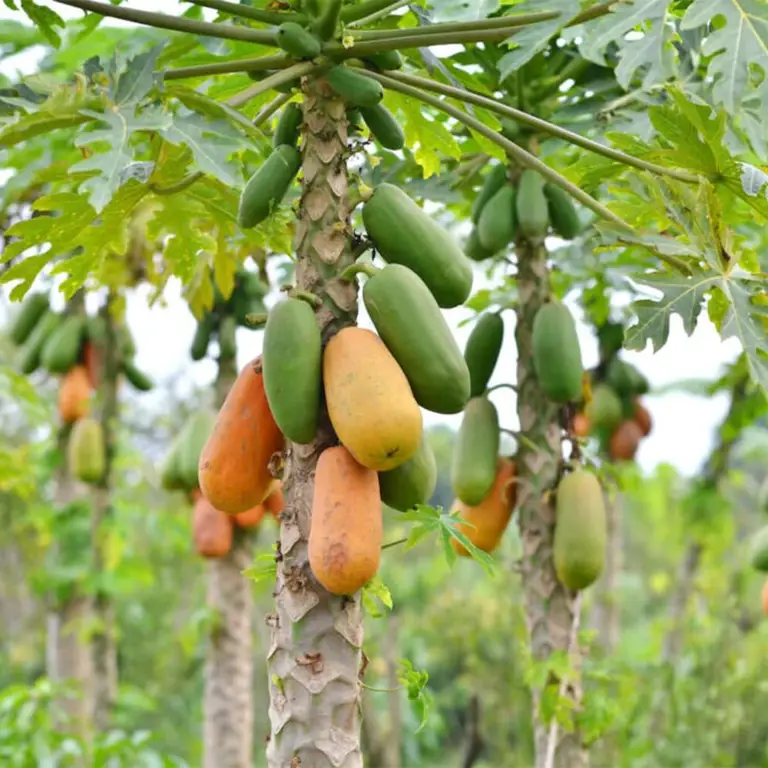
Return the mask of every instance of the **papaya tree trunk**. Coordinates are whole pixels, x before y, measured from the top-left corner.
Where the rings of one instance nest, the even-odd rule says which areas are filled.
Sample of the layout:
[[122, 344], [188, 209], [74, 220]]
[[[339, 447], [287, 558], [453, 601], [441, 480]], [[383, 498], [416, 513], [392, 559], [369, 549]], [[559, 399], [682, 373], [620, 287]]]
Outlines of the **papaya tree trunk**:
[[[248, 531], [236, 528], [231, 551], [224, 557], [211, 560], [209, 564], [207, 604], [213, 615], [205, 664], [204, 715], [204, 768], [249, 768], [252, 764], [253, 738], [253, 695], [252, 691], [253, 661], [252, 619], [253, 611], [252, 585], [242, 572], [252, 564], [253, 550], [253, 537]], [[236, 358], [222, 354], [219, 359], [217, 380], [215, 384], [217, 407], [222, 405], [237, 376]]]
[[[551, 493], [556, 483], [561, 452], [561, 434], [557, 407], [542, 393], [533, 369], [532, 331], [534, 319], [539, 309], [548, 299], [550, 290], [546, 248], [543, 243], [521, 238], [517, 244], [518, 273], [517, 278], [518, 298], [516, 332], [518, 401], [517, 405], [520, 430], [517, 461], [518, 473], [518, 522], [523, 546], [522, 575], [526, 617], [532, 654], [535, 664], [545, 663], [554, 652], [568, 652], [576, 615], [575, 596], [558, 579], [554, 569], [553, 548], [555, 514]], [[550, 730], [541, 709], [543, 689], [533, 688], [536, 768], [581, 768], [588, 765], [588, 756], [582, 745], [577, 729], [556, 731], [553, 763], [548, 760]], [[577, 648], [571, 648], [571, 665], [576, 672], [565, 687], [565, 693], [577, 712], [581, 698], [581, 684], [578, 678], [578, 653]], [[546, 684], [557, 690], [561, 682], [551, 677]]]
[[[357, 768], [363, 764], [360, 742], [361, 714], [361, 688], [359, 681], [363, 627], [360, 597], [334, 597], [316, 582], [309, 567], [307, 547], [316, 463], [321, 451], [335, 442], [335, 436], [324, 412], [316, 439], [309, 445], [290, 444], [287, 448], [284, 476], [285, 509], [281, 516], [280, 547], [277, 559], [276, 612], [266, 617], [272, 633], [268, 655], [271, 733], [267, 749], [268, 768]], [[354, 324], [357, 309], [355, 284], [338, 279], [339, 272], [353, 262], [349, 224], [348, 174], [346, 165], [347, 129], [344, 104], [322, 81], [304, 81], [302, 144], [303, 187], [296, 234], [296, 287], [321, 297], [323, 304], [316, 311], [324, 343], [343, 326]]]

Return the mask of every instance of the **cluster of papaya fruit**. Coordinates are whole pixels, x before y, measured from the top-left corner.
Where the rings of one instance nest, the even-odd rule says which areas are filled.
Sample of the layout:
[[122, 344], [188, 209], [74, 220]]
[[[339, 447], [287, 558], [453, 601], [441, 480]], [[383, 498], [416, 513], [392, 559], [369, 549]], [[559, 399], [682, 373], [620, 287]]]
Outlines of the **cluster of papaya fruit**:
[[[759, 572], [768, 573], [768, 526], [764, 526], [753, 535], [750, 544], [750, 561], [753, 568]], [[762, 594], [762, 605], [765, 615], [768, 616], [768, 577], [763, 585]]]
[[582, 229], [582, 223], [571, 199], [561, 188], [546, 182], [539, 173], [531, 169], [524, 170], [520, 175], [516, 185], [510, 181], [508, 166], [496, 163], [488, 172], [483, 185], [473, 204], [471, 215], [473, 226], [465, 246], [465, 252], [473, 261], [482, 261], [500, 254], [521, 234], [527, 238], [538, 239], [545, 237], [551, 229], [554, 234], [568, 240], [575, 238]]

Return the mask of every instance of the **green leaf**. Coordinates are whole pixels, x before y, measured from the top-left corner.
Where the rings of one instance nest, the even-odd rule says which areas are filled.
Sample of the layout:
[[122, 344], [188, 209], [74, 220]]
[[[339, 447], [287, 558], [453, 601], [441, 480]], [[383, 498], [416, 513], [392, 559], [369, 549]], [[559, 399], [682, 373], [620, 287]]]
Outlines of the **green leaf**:
[[253, 565], [243, 570], [242, 575], [257, 583], [264, 581], [274, 582], [277, 575], [276, 546], [273, 545], [271, 552], [259, 554], [255, 557]]
[[379, 602], [390, 612], [393, 607], [391, 593], [377, 573], [363, 588], [362, 593], [362, 600], [364, 608], [369, 615], [374, 618], [379, 618], [386, 614], [379, 608]]
[[50, 8], [38, 5], [32, 0], [21, 0], [21, 8], [26, 13], [29, 18], [53, 47], [58, 48], [61, 43], [61, 38], [54, 28], [55, 27], [65, 28], [65, 21], [54, 11]]
[[148, 51], [138, 55], [128, 61], [124, 72], [120, 74], [114, 99], [116, 105], [123, 107], [136, 104], [144, 98], [154, 85], [156, 64], [159, 55], [164, 47], [164, 42], [155, 46]]

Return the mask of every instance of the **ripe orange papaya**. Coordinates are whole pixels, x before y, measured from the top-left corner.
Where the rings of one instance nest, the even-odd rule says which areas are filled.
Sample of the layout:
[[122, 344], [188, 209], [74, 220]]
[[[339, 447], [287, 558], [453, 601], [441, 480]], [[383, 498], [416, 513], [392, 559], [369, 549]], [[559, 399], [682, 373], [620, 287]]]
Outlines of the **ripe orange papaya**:
[[589, 418], [584, 412], [578, 412], [573, 418], [571, 424], [571, 429], [574, 435], [578, 437], [588, 437], [591, 431], [591, 426]]
[[201, 496], [195, 503], [193, 515], [193, 539], [196, 551], [200, 555], [207, 558], [220, 558], [226, 556], [231, 549], [233, 538], [233, 523], [227, 514], [215, 508], [205, 497]]
[[260, 504], [246, 511], [233, 516], [234, 524], [241, 528], [253, 528], [258, 526], [261, 522], [266, 514], [270, 514], [275, 520], [279, 522], [279, 513], [282, 511], [284, 504], [282, 491], [277, 480], [274, 491]]
[[763, 584], [762, 595], [762, 604], [763, 610], [765, 615], [768, 616], [768, 580]]
[[630, 461], [634, 459], [640, 442], [643, 436], [641, 427], [635, 420], [625, 420], [619, 425], [611, 435], [609, 443], [609, 456], [614, 461]]
[[639, 426], [644, 437], [650, 434], [652, 427], [652, 419], [649, 412], [638, 399], [636, 399], [634, 412], [632, 418]]
[[87, 339], [83, 345], [82, 356], [83, 365], [86, 369], [88, 376], [90, 385], [92, 389], [96, 390], [99, 386], [101, 369], [101, 358], [99, 350], [93, 341]]
[[346, 327], [334, 336], [326, 347], [323, 360], [323, 381], [330, 420], [341, 442], [358, 462], [369, 469], [380, 471], [390, 470], [404, 463], [416, 453], [422, 438], [422, 415], [405, 375], [381, 339], [371, 331], [355, 327]]
[[[517, 491], [515, 480], [515, 462], [506, 458], [500, 458], [498, 462], [496, 476], [491, 490], [481, 503], [475, 506], [469, 506], [460, 501], [456, 501], [454, 508], [462, 519], [470, 525], [460, 524], [459, 529], [475, 547], [486, 552], [493, 552], [498, 546], [511, 518], [516, 503]], [[454, 538], [450, 543], [459, 556], [470, 556], [468, 550]]]
[[345, 595], [354, 593], [366, 584], [376, 573], [379, 566], [382, 541], [382, 512], [378, 476], [376, 472], [359, 464], [344, 446], [327, 448], [321, 455], [317, 463], [308, 548], [310, 566], [317, 581], [332, 594]]
[[78, 365], [72, 368], [61, 380], [58, 395], [58, 408], [60, 417], [64, 423], [72, 423], [86, 416], [89, 410], [89, 401], [91, 393], [90, 383], [86, 367]]
[[199, 485], [206, 498], [218, 509], [229, 514], [237, 514], [261, 503], [269, 493], [274, 480], [268, 466], [272, 456], [283, 449], [284, 439], [273, 418], [266, 399], [260, 356], [245, 366], [237, 378], [218, 414], [212, 431], [201, 453], [198, 470]]
[[273, 492], [265, 499], [264, 504], [265, 510], [271, 514], [279, 523], [279, 516], [285, 505], [281, 482], [279, 480], [275, 483]]

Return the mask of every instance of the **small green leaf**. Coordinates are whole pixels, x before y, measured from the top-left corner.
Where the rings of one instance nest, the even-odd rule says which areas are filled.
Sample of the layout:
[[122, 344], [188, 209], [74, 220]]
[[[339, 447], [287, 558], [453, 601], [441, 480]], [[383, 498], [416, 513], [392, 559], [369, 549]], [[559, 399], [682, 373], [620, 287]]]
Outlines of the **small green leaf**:
[[362, 599], [363, 605], [367, 613], [373, 618], [379, 618], [386, 614], [379, 609], [379, 602], [390, 612], [393, 607], [391, 593], [377, 573], [363, 588], [362, 593]]
[[126, 69], [120, 76], [117, 85], [116, 93], [114, 98], [115, 104], [123, 107], [136, 104], [147, 95], [154, 85], [156, 62], [164, 46], [164, 42], [152, 47], [149, 51], [135, 56], [127, 62]]
[[54, 48], [58, 48], [61, 44], [61, 38], [54, 28], [55, 27], [65, 28], [65, 21], [54, 11], [50, 8], [38, 5], [32, 0], [21, 0], [21, 8]]

